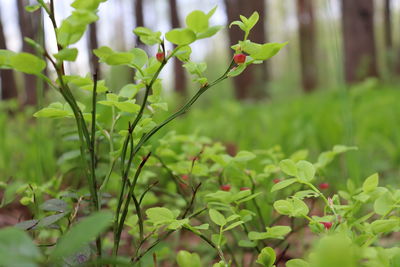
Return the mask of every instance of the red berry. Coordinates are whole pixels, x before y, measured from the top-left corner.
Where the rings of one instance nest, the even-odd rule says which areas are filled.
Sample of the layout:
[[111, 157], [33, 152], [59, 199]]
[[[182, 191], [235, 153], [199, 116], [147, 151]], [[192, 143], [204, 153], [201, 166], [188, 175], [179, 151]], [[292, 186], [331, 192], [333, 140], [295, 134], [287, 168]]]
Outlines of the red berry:
[[280, 182], [282, 180], [278, 178], [274, 178], [276, 179], [273, 179], [273, 183], [276, 184]]
[[236, 64], [241, 64], [245, 62], [246, 60], [246, 55], [244, 54], [239, 53], [241, 54], [235, 54], [234, 56], [234, 60]]
[[189, 178], [189, 176], [187, 175], [181, 175], [181, 179], [186, 180], [190, 179]]
[[242, 187], [241, 186], [240, 191], [252, 190], [248, 187]]
[[334, 224], [331, 222], [319, 222], [324, 225], [325, 229], [329, 230], [332, 226]]
[[163, 52], [159, 52], [156, 54], [156, 58], [159, 62], [163, 62], [165, 57], [165, 56]]
[[327, 183], [321, 183], [320, 182], [319, 187], [321, 190], [325, 190], [329, 188], [329, 184]]
[[230, 191], [231, 187], [229, 184], [225, 184], [227, 185], [221, 185], [220, 188], [222, 191], [228, 191], [226, 192]]

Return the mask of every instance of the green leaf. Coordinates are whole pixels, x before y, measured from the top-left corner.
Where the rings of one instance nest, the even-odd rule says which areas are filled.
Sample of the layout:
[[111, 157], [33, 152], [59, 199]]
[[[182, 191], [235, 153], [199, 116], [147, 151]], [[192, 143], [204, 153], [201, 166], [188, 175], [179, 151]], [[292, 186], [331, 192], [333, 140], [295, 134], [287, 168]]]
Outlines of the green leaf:
[[189, 223], [189, 219], [185, 218], [187, 219], [177, 220], [175, 220], [171, 222], [168, 226], [168, 229], [174, 230], [182, 228], [184, 225]]
[[214, 266], [211, 267], [226, 267], [226, 264], [222, 261], [219, 262], [212, 265]]
[[61, 26], [57, 30], [57, 38], [58, 42], [62, 47], [66, 47], [79, 41], [82, 37], [86, 30], [87, 25], [96, 21], [98, 18], [95, 13], [84, 9], [80, 9], [74, 11], [71, 16], [68, 17], [62, 21]]
[[17, 192], [21, 185], [21, 183], [19, 182], [13, 182], [15, 183], [7, 184], [5, 187], [1, 201], [0, 208], [2, 208], [13, 201], [17, 196]]
[[[70, 76], [64, 76], [64, 80], [71, 86], [75, 86], [82, 90], [93, 91], [94, 84], [91, 78], [90, 77]], [[108, 91], [108, 89], [105, 85], [105, 81], [104, 80], [100, 80], [98, 81], [97, 82], [97, 93], [100, 93]]]
[[[147, 55], [142, 53], [141, 50], [133, 50], [130, 52], [117, 52], [106, 46], [101, 47], [93, 50], [93, 52], [100, 60], [100, 61], [112, 66], [119, 65], [128, 65], [137, 63], [142, 66], [147, 62]], [[139, 56], [139, 58], [135, 61], [135, 54]]]
[[209, 18], [205, 13], [199, 10], [196, 10], [192, 12], [186, 17], [186, 23], [189, 29], [193, 30], [196, 33], [202, 32], [206, 30], [207, 30], [209, 21], [208, 23]]
[[[238, 199], [240, 200], [236, 200], [234, 201], [238, 204], [249, 201], [250, 200], [254, 198], [255, 198], [263, 193], [264, 192], [256, 192], [258, 193], [250, 194], [251, 195]], [[251, 191], [249, 190], [245, 190], [247, 191]], [[241, 191], [241, 192], [245, 192], [245, 191]]]
[[142, 49], [138, 48], [133, 48], [133, 49], [129, 51], [134, 57], [133, 58], [132, 64], [136, 65], [134, 66], [137, 67], [142, 68], [146, 63], [147, 65], [148, 60], [148, 56], [146, 52]]
[[337, 145], [335, 145], [332, 150], [333, 152], [337, 154], [344, 153], [348, 151], [355, 150], [359, 149], [358, 148], [354, 146]]
[[400, 219], [398, 218], [394, 219], [380, 220], [377, 220], [371, 223], [371, 227], [373, 232], [376, 234], [385, 233], [390, 232], [394, 230], [400, 226]]
[[273, 187], [272, 185], [271, 192], [274, 192], [280, 190], [289, 186], [297, 181], [297, 179], [296, 178], [292, 178], [290, 179], [286, 179], [276, 184], [275, 183]]
[[195, 41], [196, 39], [196, 35], [192, 30], [188, 29], [174, 29], [170, 31], [165, 35], [165, 36], [167, 40], [174, 44], [179, 45], [187, 45]]
[[58, 213], [60, 214], [51, 215], [43, 218], [39, 220], [38, 224], [37, 224], [36, 228], [45, 227], [46, 227], [53, 224], [61, 219], [66, 216], [66, 213]]
[[23, 221], [15, 225], [14, 226], [14, 227], [24, 230], [36, 229], [36, 226], [39, 222], [39, 220], [36, 220], [35, 219], [31, 220]]
[[0, 50], [0, 68], [4, 69], [8, 69], [12, 68], [10, 61], [11, 61], [11, 57], [12, 57], [17, 54], [9, 50], [1, 49]]
[[187, 251], [182, 250], [178, 252], [177, 257], [177, 262], [179, 267], [190, 267], [188, 266], [195, 267], [201, 267], [201, 263], [199, 255], [195, 253], [191, 253]]
[[235, 222], [231, 224], [222, 230], [224, 231], [224, 232], [232, 229], [240, 225], [244, 224], [244, 222], [242, 221], [238, 221], [236, 222]]
[[290, 215], [293, 211], [293, 206], [291, 202], [287, 200], [277, 200], [279, 201], [275, 201], [273, 205], [275, 210], [279, 213], [283, 215]]
[[111, 212], [105, 211], [102, 211], [91, 214], [89, 217], [84, 218], [71, 228], [68, 232], [63, 235], [57, 243], [56, 247], [52, 251], [50, 257], [51, 261], [59, 261], [60, 258], [69, 256], [82, 249], [86, 245], [97, 237], [101, 233], [111, 224], [113, 216]]
[[59, 60], [62, 61], [75, 61], [77, 57], [78, 53], [78, 49], [76, 48], [65, 48], [61, 50], [56, 54], [54, 54], [54, 57]]
[[36, 11], [36, 10], [40, 9], [41, 5], [39, 4], [34, 4], [36, 5], [31, 5], [25, 6], [25, 10], [28, 12], [32, 12], [31, 13]]
[[90, 10], [92, 11], [96, 10], [101, 2], [105, 2], [107, 0], [76, 0], [70, 5], [76, 9], [81, 9]]
[[24, 40], [25, 42], [36, 50], [37, 50], [39, 54], [43, 54], [44, 52], [44, 50], [41, 44], [40, 44], [34, 40], [30, 38], [26, 37], [24, 37]]
[[198, 33], [197, 34], [197, 39], [202, 39], [211, 37], [217, 33], [222, 29], [224, 28], [224, 26], [218, 25], [219, 26], [214, 26], [210, 27], [206, 30], [202, 32]]
[[306, 205], [304, 201], [301, 200], [296, 198], [292, 198], [293, 208], [294, 212], [292, 214], [293, 217], [302, 217], [308, 214], [309, 210], [308, 206]]
[[42, 72], [45, 68], [47, 63], [43, 60], [34, 55], [27, 53], [20, 53], [13, 55], [10, 59], [10, 64], [15, 70], [29, 74], [38, 74]]
[[138, 27], [133, 30], [133, 31], [136, 35], [140, 37], [140, 39], [144, 44], [151, 45], [157, 44], [162, 42], [161, 38], [160, 40], [161, 32], [154, 32], [151, 30], [145, 27]]
[[120, 102], [114, 102], [115, 107], [116, 107], [120, 110], [125, 112], [134, 113], [138, 112], [140, 110], [140, 106], [136, 104], [135, 105], [135, 100], [126, 100], [128, 101]]
[[230, 29], [233, 25], [237, 25], [241, 30], [246, 31], [246, 27], [244, 23], [240, 21], [233, 21], [229, 26]]
[[258, 12], [255, 11], [248, 19], [247, 24], [246, 22], [246, 27], [247, 31], [250, 31], [255, 25], [258, 21], [259, 20], [259, 16]]
[[216, 6], [210, 10], [207, 14], [207, 17], [210, 18], [213, 16], [217, 9], [217, 6]]
[[216, 224], [220, 226], [222, 226], [226, 225], [227, 222], [224, 216], [218, 211], [214, 209], [210, 209], [209, 211], [209, 215], [212, 221]]
[[256, 242], [254, 242], [247, 240], [240, 240], [238, 244], [239, 246], [240, 247], [253, 248], [257, 246]]
[[52, 199], [45, 201], [40, 207], [41, 209], [47, 211], [51, 211], [64, 212], [69, 210], [68, 204], [63, 200], [59, 199]]
[[180, 60], [184, 62], [187, 62], [190, 58], [190, 56], [192, 52], [192, 50], [190, 46], [186, 45], [187, 46], [182, 46], [175, 54], [176, 57]]
[[296, 198], [292, 198], [285, 200], [281, 200], [275, 201], [273, 205], [276, 211], [279, 213], [283, 215], [287, 215], [293, 217], [302, 217], [308, 214], [309, 210], [307, 205], [301, 200]]
[[319, 197], [320, 195], [316, 192], [312, 190], [304, 190], [300, 191], [297, 191], [294, 196], [295, 197], [299, 199], [310, 198], [314, 197], [315, 198]]
[[283, 47], [287, 45], [287, 42], [283, 43], [269, 43], [261, 45], [260, 49], [255, 53], [251, 54], [249, 55], [256, 60], [266, 60], [272, 57], [278, 53]]
[[309, 162], [302, 160], [298, 162], [297, 162], [296, 166], [298, 171], [298, 173], [297, 177], [302, 181], [308, 182], [312, 180], [314, 178], [316, 170], [313, 164]]
[[65, 109], [65, 107], [62, 103], [58, 102], [53, 102], [55, 103], [52, 103], [47, 107], [40, 110], [34, 113], [33, 116], [39, 118], [62, 118], [71, 115], [71, 112]]
[[254, 153], [247, 151], [240, 151], [234, 158], [235, 161], [240, 162], [246, 162], [256, 158], [256, 155]]
[[120, 90], [118, 95], [122, 97], [126, 97], [126, 98], [130, 99], [134, 98], [139, 91], [142, 87], [142, 85], [141, 84], [135, 85], [137, 84], [127, 84]]
[[40, 266], [36, 263], [42, 258], [42, 256], [39, 249], [33, 242], [29, 236], [26, 232], [20, 229], [14, 228], [8, 227], [10, 228], [4, 228], [0, 230], [0, 266], [15, 267], [22, 266], [33, 267]]
[[274, 250], [270, 247], [266, 247], [262, 249], [260, 254], [259, 254], [256, 262], [260, 264], [265, 267], [272, 267], [274, 264], [276, 259], [276, 255]]
[[247, 65], [245, 64], [241, 64], [239, 65], [234, 67], [228, 72], [227, 76], [230, 77], [235, 77], [239, 75], [246, 69]]
[[309, 267], [310, 265], [309, 263], [301, 259], [293, 259], [286, 262], [286, 267]]
[[288, 175], [293, 176], [297, 176], [298, 174], [298, 170], [296, 165], [294, 161], [290, 159], [284, 159], [286, 160], [282, 160], [279, 164], [279, 168], [280, 166], [281, 171]]
[[286, 235], [291, 231], [291, 227], [287, 226], [275, 226], [271, 227], [268, 227], [266, 228], [267, 232], [271, 237], [276, 238], [284, 238], [282, 237]]
[[364, 182], [362, 188], [365, 193], [368, 193], [374, 191], [378, 185], [379, 181], [379, 177], [377, 173], [375, 173], [367, 178]]
[[392, 194], [389, 192], [382, 195], [374, 201], [374, 212], [380, 215], [386, 215], [392, 209], [394, 204], [394, 200]]
[[251, 240], [273, 239], [283, 239], [285, 235], [287, 235], [291, 230], [292, 229], [288, 226], [276, 226], [272, 227], [267, 227], [266, 230], [268, 231], [264, 232], [251, 232], [248, 234], [248, 238]]
[[166, 208], [162, 207], [155, 207], [146, 210], [146, 214], [150, 222], [154, 224], [155, 225], [157, 225], [169, 223], [175, 220], [176, 216], [172, 213], [172, 211]]

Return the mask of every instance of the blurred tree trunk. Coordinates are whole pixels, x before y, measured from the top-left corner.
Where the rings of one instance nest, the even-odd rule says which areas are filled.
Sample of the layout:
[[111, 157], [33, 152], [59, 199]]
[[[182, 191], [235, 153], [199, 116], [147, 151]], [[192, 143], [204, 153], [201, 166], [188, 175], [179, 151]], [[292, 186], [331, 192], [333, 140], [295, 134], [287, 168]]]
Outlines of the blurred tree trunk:
[[316, 87], [317, 83], [317, 73], [316, 50], [315, 25], [313, 8], [312, 1], [314, 0], [297, 0], [297, 13], [299, 28], [300, 61], [301, 66], [302, 82], [304, 92], [309, 92], [313, 91]]
[[[144, 25], [143, 5], [143, 0], [135, 0], [135, 21], [136, 27], [144, 27], [145, 23]], [[136, 37], [136, 46], [143, 49], [144, 48], [144, 44], [142, 43], [138, 37]]]
[[[257, 43], [266, 43], [266, 30], [264, 25], [265, 21], [265, 0], [249, 0], [245, 1], [241, 0], [224, 0], [225, 4], [228, 21], [228, 25], [235, 20], [239, 20], [239, 15], [243, 15], [249, 17], [254, 11], [258, 11], [260, 17], [259, 21], [252, 30], [249, 36], [249, 39]], [[269, 75], [266, 63], [265, 63], [260, 66], [254, 65], [249, 66], [241, 75], [234, 78], [235, 94], [238, 99], [259, 99], [266, 96], [266, 93], [264, 89], [265, 81], [269, 80]], [[242, 30], [236, 26], [229, 29], [229, 41], [230, 39], [229, 51], [233, 53], [230, 46], [236, 44], [239, 40], [243, 40], [244, 34]]]
[[[187, 94], [186, 83], [186, 74], [184, 70], [180, 61], [175, 57], [173, 60], [174, 60], [174, 87], [176, 92], [184, 96], [188, 95]], [[172, 28], [177, 28], [181, 27], [180, 21], [178, 13], [177, 4], [176, 0], [169, 0], [170, 10], [170, 19]]]
[[93, 50], [98, 48], [98, 42], [97, 27], [97, 23], [95, 22], [89, 25], [89, 37], [88, 42], [89, 54], [89, 58], [91, 71], [93, 74], [97, 71], [98, 78], [99, 77], [101, 77], [101, 71], [100, 73], [99, 63], [98, 59], [93, 52]]
[[385, 47], [385, 51], [384, 55], [388, 73], [392, 75], [396, 61], [393, 57], [394, 53], [393, 48], [392, 27], [391, 8], [391, 0], [384, 0], [384, 29]]
[[387, 49], [391, 50], [392, 48], [393, 43], [392, 38], [392, 28], [391, 9], [391, 0], [384, 0], [384, 23], [385, 39], [385, 43], [386, 49]]
[[[24, 41], [24, 36], [35, 40], [35, 34], [40, 24], [40, 17], [36, 13], [33, 17], [32, 14], [25, 11], [24, 7], [29, 4], [29, 0], [17, 0], [18, 18], [21, 35], [22, 41], [22, 50], [25, 52], [35, 54], [35, 50], [29, 45]], [[36, 89], [37, 81], [36, 76], [24, 74], [24, 80], [25, 98], [22, 103], [25, 105], [37, 105], [37, 93]]]
[[373, 20], [374, 16], [374, 7], [373, 0], [342, 0], [342, 22], [344, 45], [345, 79], [350, 83], [360, 81], [367, 77], [378, 77], [376, 54], [374, 28]]
[[[14, 75], [12, 70], [2, 69], [0, 70], [1, 88], [1, 99], [10, 99], [17, 98], [18, 94], [15, 82]], [[0, 49], [7, 49], [5, 34], [4, 34], [2, 22], [1, 17], [0, 18]]]

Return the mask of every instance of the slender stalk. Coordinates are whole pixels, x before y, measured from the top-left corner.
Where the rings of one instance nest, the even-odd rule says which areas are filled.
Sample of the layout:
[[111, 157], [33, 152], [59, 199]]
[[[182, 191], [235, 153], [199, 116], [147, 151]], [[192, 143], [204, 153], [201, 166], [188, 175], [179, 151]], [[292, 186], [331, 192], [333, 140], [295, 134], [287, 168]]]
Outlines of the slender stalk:
[[134, 203], [136, 211], [138, 217], [139, 233], [139, 244], [143, 241], [144, 237], [144, 230], [143, 219], [142, 215], [139, 201], [136, 198], [134, 194], [132, 194], [132, 199]]
[[201, 233], [200, 232], [196, 232], [188, 228], [184, 228], [187, 230], [193, 233], [198, 236], [208, 244], [214, 249], [215, 249], [221, 260], [228, 266], [226, 260], [222, 251], [219, 246], [216, 246], [211, 240]]
[[[153, 248], [168, 237], [177, 230], [169, 230], [167, 233], [160, 237], [153, 243], [144, 251], [138, 255], [140, 248], [144, 243], [151, 235], [148, 235], [142, 242], [136, 250], [135, 256], [134, 257], [133, 256], [131, 260], [134, 264], [134, 265], [139, 262], [141, 258], [149, 252]], [[207, 208], [204, 208], [194, 213], [187, 217], [188, 219], [195, 217], [199, 215], [203, 212], [207, 210]]]
[[[96, 156], [95, 152], [96, 132], [96, 115], [97, 93], [97, 70], [93, 75], [93, 83], [94, 81], [92, 96], [92, 113], [91, 130], [90, 151], [91, 159], [90, 163], [91, 167], [92, 183], [92, 187], [97, 190], [96, 173]], [[99, 235], [96, 240], [96, 244], [98, 256], [101, 257], [102, 253], [102, 245], [101, 238]], [[97, 196], [97, 200], [95, 204], [97, 204], [96, 209], [99, 210], [101, 209], [101, 205], [100, 201]], [[95, 189], [94, 192], [97, 195], [97, 193]]]
[[136, 171], [133, 182], [130, 186], [128, 194], [126, 198], [124, 209], [122, 213], [116, 233], [115, 239], [114, 242], [113, 255], [117, 256], [119, 245], [120, 239], [123, 227], [128, 211], [130, 200], [132, 198], [137, 181], [142, 169], [147, 161], [151, 154], [150, 152], [146, 157], [144, 157], [137, 170]]
[[180, 109], [175, 113], [170, 116], [157, 126], [156, 126], [150, 131], [141, 138], [139, 142], [134, 149], [134, 154], [136, 154], [147, 141], [156, 133], [162, 128], [170, 122], [177, 118], [178, 117], [186, 113], [189, 109], [197, 100], [202, 94], [215, 85], [224, 80], [228, 77], [227, 75], [228, 73], [234, 65], [234, 62], [232, 61], [226, 72], [213, 82], [204, 86], [200, 88], [196, 94]]

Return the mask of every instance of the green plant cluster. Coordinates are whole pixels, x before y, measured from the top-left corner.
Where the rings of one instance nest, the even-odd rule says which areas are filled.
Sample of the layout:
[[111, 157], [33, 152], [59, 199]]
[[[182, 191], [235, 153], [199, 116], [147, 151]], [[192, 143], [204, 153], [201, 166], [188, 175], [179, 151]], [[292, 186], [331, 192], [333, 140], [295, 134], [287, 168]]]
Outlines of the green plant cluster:
[[[21, 196], [20, 202], [30, 207], [34, 214], [32, 219], [0, 231], [0, 266], [156, 266], [163, 260], [176, 261], [179, 266], [211, 266], [218, 267], [241, 266], [246, 254], [251, 254], [257, 265], [270, 267], [282, 261], [292, 244], [290, 236], [299, 236], [307, 233], [317, 242], [313, 247], [287, 262], [286, 266], [399, 266], [400, 251], [391, 237], [400, 227], [399, 207], [400, 189], [380, 187], [378, 175], [372, 174], [359, 189], [349, 180], [345, 189], [336, 193], [327, 189], [324, 172], [325, 167], [341, 154], [357, 148], [338, 145], [320, 155], [314, 163], [308, 159], [308, 152], [302, 150], [286, 157], [278, 147], [266, 150], [245, 151], [229, 154], [221, 143], [197, 135], [180, 135], [172, 130], [160, 137], [159, 130], [188, 111], [201, 95], [225, 79], [239, 75], [251, 64], [261, 63], [275, 55], [285, 44], [255, 44], [247, 36], [258, 20], [258, 13], [232, 23], [244, 31], [244, 40], [233, 46], [234, 54], [241, 53], [246, 56], [245, 62], [236, 65], [233, 59], [213, 82], [204, 75], [205, 63], [191, 61], [191, 44], [197, 40], [211, 37], [223, 27], [208, 25], [215, 8], [209, 12], [193, 11], [186, 18], [186, 27], [169, 31], [164, 35], [143, 27], [136, 28], [133, 32], [147, 45], [156, 46], [163, 56], [150, 56], [138, 47], [125, 52], [116, 51], [108, 47], [101, 47], [93, 51], [101, 63], [112, 66], [121, 65], [134, 70], [134, 82], [121, 88], [108, 88], [104, 80], [99, 80], [96, 73], [84, 77], [65, 73], [64, 61], [75, 61], [80, 52], [71, 46], [81, 39], [89, 24], [97, 20], [97, 9], [103, 0], [74, 0], [72, 14], [57, 25], [53, 1], [47, 4], [40, 0], [37, 5], [26, 7], [31, 13], [42, 7], [51, 20], [57, 38], [58, 52], [51, 56], [45, 48], [31, 40], [25, 40], [36, 48], [37, 55], [0, 50], [0, 67], [12, 69], [39, 77], [62, 96], [62, 100], [50, 104], [33, 115], [41, 120], [51, 118], [75, 122], [74, 138], [80, 148], [67, 157], [71, 159], [78, 156], [75, 167], [84, 179], [78, 187], [70, 186], [68, 176], [54, 177], [43, 183], [14, 184], [5, 190], [2, 206], [8, 205], [16, 194]], [[194, 96], [174, 113], [168, 115], [168, 105], [162, 95], [162, 82], [158, 75], [172, 58], [180, 59], [199, 87]], [[198, 238], [202, 245], [195, 251], [181, 250], [171, 258], [172, 247], [163, 245], [174, 237], [185, 233]], [[54, 80], [42, 74], [48, 63], [58, 77]], [[165, 51], [166, 40], [176, 46], [172, 51]], [[165, 119], [157, 120], [157, 114], [165, 115]]]

